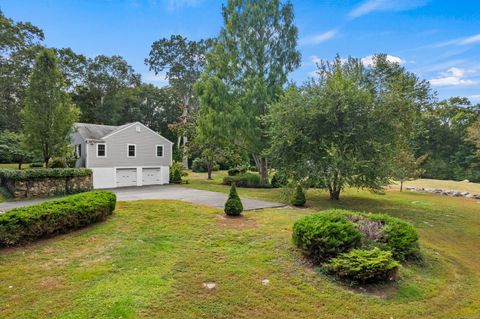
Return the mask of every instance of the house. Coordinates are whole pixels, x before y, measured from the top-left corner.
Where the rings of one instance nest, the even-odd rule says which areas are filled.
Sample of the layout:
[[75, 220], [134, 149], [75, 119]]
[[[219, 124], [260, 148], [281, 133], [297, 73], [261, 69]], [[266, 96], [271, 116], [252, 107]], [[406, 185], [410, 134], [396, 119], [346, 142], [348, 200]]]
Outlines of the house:
[[137, 186], [169, 183], [169, 168], [172, 163], [172, 142], [139, 122], [135, 122], [119, 126], [102, 125], [79, 123], [74, 124], [75, 129], [71, 136], [71, 142], [75, 149], [77, 156], [76, 167], [83, 167], [90, 168], [93, 172], [93, 188], [110, 188], [130, 186]]

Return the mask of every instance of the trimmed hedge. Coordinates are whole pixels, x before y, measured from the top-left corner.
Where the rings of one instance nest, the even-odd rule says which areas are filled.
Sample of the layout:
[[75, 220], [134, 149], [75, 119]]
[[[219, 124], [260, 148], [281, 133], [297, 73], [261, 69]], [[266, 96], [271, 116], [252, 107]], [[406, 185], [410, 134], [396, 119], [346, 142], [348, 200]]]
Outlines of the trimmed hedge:
[[268, 185], [261, 184], [261, 178], [259, 174], [246, 172], [235, 176], [227, 176], [223, 178], [223, 184], [226, 185], [230, 185], [234, 183], [239, 187], [263, 188], [268, 188], [272, 186]]
[[49, 169], [43, 168], [39, 168], [37, 169], [16, 170], [12, 169], [0, 169], [0, 179], [7, 179], [11, 180], [22, 181], [40, 178], [49, 178], [72, 177], [76, 177], [87, 176], [92, 175], [92, 170], [85, 168], [53, 168]]
[[298, 207], [304, 206], [306, 202], [306, 199], [304, 191], [301, 185], [297, 185], [291, 199], [291, 204]]
[[330, 259], [328, 263], [324, 264], [324, 270], [342, 279], [356, 283], [369, 283], [395, 279], [400, 264], [393, 258], [391, 251], [383, 251], [377, 248], [369, 250], [356, 249], [346, 253], [341, 254], [337, 257]]
[[346, 217], [339, 212], [333, 211], [328, 211], [320, 213], [314, 214], [305, 217], [294, 223], [293, 230], [293, 241], [302, 251], [316, 263], [325, 261], [342, 253], [359, 246], [361, 242], [362, 234]]
[[114, 211], [116, 204], [116, 195], [112, 192], [94, 191], [70, 196], [57, 200], [10, 210], [0, 215], [0, 246], [10, 246], [29, 242], [41, 238], [68, 232], [88, 225], [103, 220]]

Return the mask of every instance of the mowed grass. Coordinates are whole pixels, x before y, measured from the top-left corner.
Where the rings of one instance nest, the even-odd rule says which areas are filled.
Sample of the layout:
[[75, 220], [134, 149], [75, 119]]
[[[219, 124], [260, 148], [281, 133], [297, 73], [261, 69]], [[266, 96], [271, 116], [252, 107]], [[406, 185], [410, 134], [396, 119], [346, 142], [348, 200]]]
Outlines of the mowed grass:
[[[396, 318], [480, 318], [480, 254], [476, 253], [480, 245], [480, 205], [478, 201], [427, 194], [387, 191], [384, 196], [349, 189], [339, 202], [329, 201], [325, 192], [313, 191], [308, 193], [309, 208], [297, 209], [289, 207], [245, 212], [244, 217], [236, 219], [225, 219], [221, 210], [175, 201], [146, 201], [120, 202], [114, 215], [106, 221], [73, 233], [42, 241], [23, 247], [0, 250], [0, 318]], [[291, 229], [294, 221], [317, 210], [338, 207], [387, 213], [412, 222], [419, 231], [424, 263], [402, 266], [398, 283], [391, 285], [352, 289], [324, 276], [306, 262], [291, 243]], [[240, 195], [273, 200], [283, 200], [282, 192], [277, 189], [250, 190], [238, 188]], [[190, 183], [186, 186], [227, 192], [227, 187], [203, 180], [202, 175], [190, 176]], [[202, 286], [207, 282], [216, 282], [216, 288], [209, 290]], [[270, 280], [269, 286], [261, 284], [264, 279]]]

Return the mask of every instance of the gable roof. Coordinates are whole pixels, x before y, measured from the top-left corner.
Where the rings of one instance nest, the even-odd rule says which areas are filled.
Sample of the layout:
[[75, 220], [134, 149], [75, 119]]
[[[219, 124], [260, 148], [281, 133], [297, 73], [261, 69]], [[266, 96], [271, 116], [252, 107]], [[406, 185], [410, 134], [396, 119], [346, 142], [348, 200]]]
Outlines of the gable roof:
[[96, 124], [80, 123], [74, 123], [74, 127], [79, 134], [86, 140], [92, 140], [101, 141], [131, 126], [136, 125], [140, 125], [142, 126], [151, 132], [165, 140], [171, 144], [175, 144], [158, 133], [152, 130], [141, 122], [133, 122], [131, 123], [127, 123], [123, 125], [119, 126], [101, 125]]
[[103, 125], [84, 123], [74, 123], [74, 127], [79, 134], [86, 140], [100, 140], [106, 136], [123, 128], [130, 125], [132, 123], [128, 123], [124, 125], [120, 126]]

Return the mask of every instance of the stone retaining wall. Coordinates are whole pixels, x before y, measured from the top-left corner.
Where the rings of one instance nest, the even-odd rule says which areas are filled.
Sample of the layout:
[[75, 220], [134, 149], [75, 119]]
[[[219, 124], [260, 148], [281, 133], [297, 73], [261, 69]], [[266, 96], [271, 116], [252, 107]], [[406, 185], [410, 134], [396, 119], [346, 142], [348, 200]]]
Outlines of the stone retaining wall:
[[405, 188], [409, 191], [420, 192], [424, 192], [440, 194], [442, 195], [456, 197], [462, 197], [474, 199], [480, 199], [480, 194], [472, 194], [468, 192], [464, 191], [463, 192], [454, 190], [448, 190], [436, 188], [411, 187], [407, 187]]
[[87, 176], [65, 177], [52, 177], [38, 178], [24, 181], [22, 180], [17, 180], [3, 179], [1, 183], [9, 192], [12, 196], [14, 198], [42, 197], [66, 194], [72, 194], [90, 190], [93, 188], [92, 177], [91, 175]]

